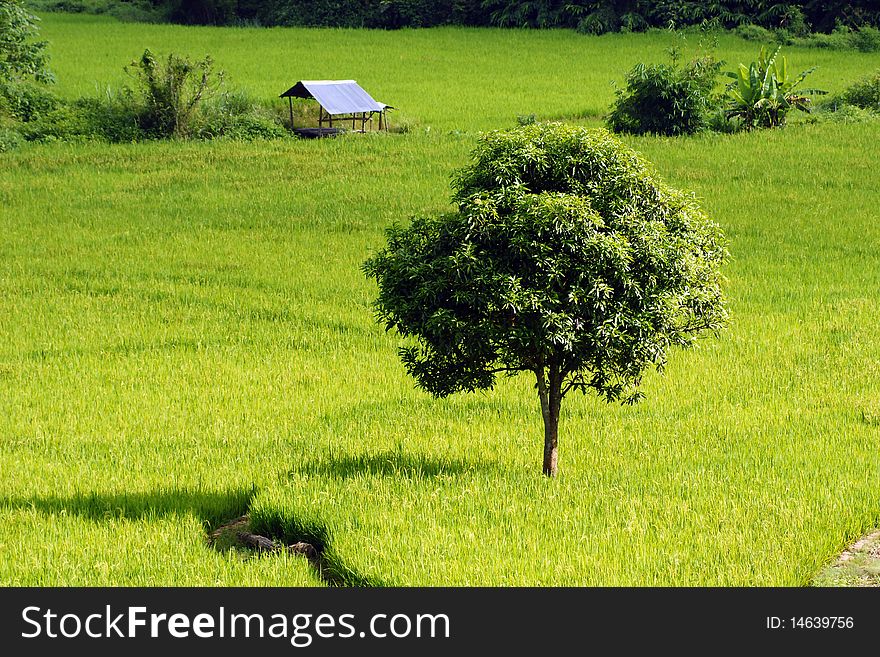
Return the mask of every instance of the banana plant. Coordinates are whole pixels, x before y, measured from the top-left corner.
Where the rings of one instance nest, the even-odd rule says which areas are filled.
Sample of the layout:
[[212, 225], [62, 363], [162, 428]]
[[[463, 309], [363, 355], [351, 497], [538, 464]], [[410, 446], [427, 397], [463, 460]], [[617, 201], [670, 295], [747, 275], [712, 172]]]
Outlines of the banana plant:
[[787, 59], [779, 55], [781, 46], [770, 55], [766, 47], [762, 47], [757, 61], [751, 63], [748, 69], [741, 63], [737, 71], [726, 74], [735, 80], [728, 88], [728, 97], [730, 101], [726, 111], [728, 119], [736, 117], [741, 119], [746, 130], [755, 127], [777, 127], [784, 124], [789, 110], [793, 108], [806, 112], [811, 110], [811, 96], [828, 93], [818, 89], [796, 90], [808, 75], [814, 71], [815, 67], [806, 70], [795, 76], [789, 76]]

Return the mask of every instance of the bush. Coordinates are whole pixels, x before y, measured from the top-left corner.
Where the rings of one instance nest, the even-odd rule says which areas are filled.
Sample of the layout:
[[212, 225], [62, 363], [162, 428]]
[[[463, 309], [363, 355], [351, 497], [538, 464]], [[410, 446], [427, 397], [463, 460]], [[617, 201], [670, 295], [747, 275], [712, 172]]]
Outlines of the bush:
[[834, 107], [848, 105], [863, 109], [880, 112], [880, 68], [873, 73], [857, 81], [835, 96], [828, 104]]
[[21, 134], [17, 131], [11, 128], [4, 127], [0, 127], [0, 153], [11, 151], [19, 146], [23, 141]]
[[609, 8], [601, 8], [590, 13], [579, 21], [576, 28], [579, 33], [598, 35], [617, 31], [620, 27], [620, 22], [616, 13]]
[[[82, 98], [59, 106], [36, 121], [23, 126], [23, 136], [28, 141], [70, 141], [74, 142], [95, 140], [113, 143], [124, 143], [164, 138], [170, 136], [150, 128], [152, 124], [143, 99], [129, 88], [120, 93], [93, 98]], [[261, 107], [242, 92], [224, 93], [200, 106], [199, 112], [192, 117], [186, 137], [200, 139], [226, 138], [244, 141], [279, 138], [289, 134], [270, 109]]]
[[195, 118], [202, 103], [214, 95], [222, 83], [223, 73], [213, 71], [213, 61], [210, 56], [196, 62], [172, 53], [161, 63], [148, 48], [139, 59], [133, 62], [125, 69], [137, 82], [142, 103], [142, 108], [139, 114], [139, 123], [143, 131], [157, 138], [173, 137], [184, 138], [190, 136]]
[[[483, 0], [238, 0], [236, 13], [238, 21], [250, 21], [265, 25], [289, 25], [380, 28], [393, 29], [404, 27], [426, 27], [449, 24], [488, 25], [491, 11], [483, 7]], [[220, 3], [226, 0], [213, 0]]]
[[44, 114], [52, 111], [57, 107], [59, 102], [56, 96], [45, 87], [28, 81], [19, 81], [9, 80], [0, 82], [0, 115], [5, 115], [20, 121], [29, 122], [37, 119]]
[[76, 13], [99, 14], [106, 13], [121, 3], [113, 0], [30, 0], [28, 3], [33, 10], [43, 12], [57, 12]]
[[880, 29], [874, 28], [870, 26], [863, 26], [860, 28], [852, 31], [850, 35], [849, 40], [851, 47], [862, 52], [875, 52], [880, 51]]
[[821, 119], [832, 123], [855, 124], [868, 123], [880, 120], [880, 113], [870, 110], [851, 105], [844, 104], [837, 107], [832, 111], [825, 112], [819, 115]]
[[140, 141], [148, 137], [139, 126], [138, 106], [130, 94], [113, 95], [108, 93], [104, 98], [81, 98], [69, 103], [61, 104], [54, 110], [33, 123], [25, 126], [24, 135], [28, 141], [73, 141], [96, 140], [116, 143]]
[[176, 0], [169, 4], [169, 16], [172, 21], [187, 24], [210, 25], [227, 25], [235, 22], [237, 15], [237, 0]]
[[863, 52], [875, 52], [880, 51], [880, 30], [869, 26], [863, 26], [855, 29], [839, 24], [830, 34], [816, 33], [803, 38], [795, 38], [781, 31], [776, 35], [777, 41], [786, 45], [792, 45], [843, 50], [857, 50]]
[[737, 122], [729, 120], [726, 110], [720, 105], [711, 109], [707, 116], [706, 123], [706, 129], [712, 132], [724, 133], [728, 134], [738, 132], [743, 127], [741, 122]]
[[804, 37], [810, 34], [810, 29], [803, 11], [797, 5], [784, 5], [781, 4], [773, 6], [779, 10], [774, 14], [772, 8], [763, 15], [768, 18], [770, 23], [776, 25], [790, 35], [796, 37]]
[[271, 139], [288, 136], [289, 132], [284, 128], [279, 119], [277, 113], [256, 103], [245, 92], [227, 92], [211, 103], [206, 104], [198, 121], [195, 136], [201, 139], [225, 138], [242, 141], [248, 141], [260, 139]]
[[763, 27], [752, 24], [745, 24], [737, 26], [734, 30], [734, 33], [741, 38], [751, 41], [757, 41], [765, 43], [773, 42], [775, 38], [774, 33]]
[[[178, 5], [167, 2], [154, 2], [150, 0], [30, 0], [29, 4], [34, 10], [42, 12], [57, 12], [95, 14], [99, 15], [104, 14], [110, 15], [123, 21], [136, 22], [166, 22], [171, 20], [171, 13]], [[190, 0], [174, 0], [178, 3]]]
[[636, 65], [626, 77], [626, 90], [617, 90], [617, 97], [606, 122], [612, 131], [639, 134], [647, 133], [669, 135], [691, 134], [706, 127], [707, 117], [713, 106], [712, 92], [715, 86], [721, 63], [709, 56], [693, 60], [682, 68], [674, 64]]

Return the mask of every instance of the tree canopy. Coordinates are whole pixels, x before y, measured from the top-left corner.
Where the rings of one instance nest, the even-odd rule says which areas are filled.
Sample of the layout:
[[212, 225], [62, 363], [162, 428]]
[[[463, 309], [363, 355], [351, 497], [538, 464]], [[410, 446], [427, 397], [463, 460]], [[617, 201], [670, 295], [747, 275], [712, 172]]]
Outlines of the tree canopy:
[[453, 199], [458, 210], [438, 216], [415, 218], [408, 227], [393, 226], [387, 230], [387, 245], [364, 264], [365, 273], [378, 282], [377, 317], [411, 342], [399, 350], [403, 363], [420, 387], [436, 396], [492, 388], [498, 375], [531, 372], [535, 376], [545, 424], [545, 474], [556, 473], [556, 437], [561, 399], [571, 390], [595, 391], [607, 400], [637, 401], [642, 374], [648, 366], [663, 367], [670, 347], [690, 347], [701, 332], [720, 329], [725, 320], [720, 267], [727, 255], [720, 228], [701, 211], [691, 196], [666, 186], [642, 158], [605, 131], [556, 124], [539, 124], [483, 135], [473, 155], [475, 161], [455, 175]]

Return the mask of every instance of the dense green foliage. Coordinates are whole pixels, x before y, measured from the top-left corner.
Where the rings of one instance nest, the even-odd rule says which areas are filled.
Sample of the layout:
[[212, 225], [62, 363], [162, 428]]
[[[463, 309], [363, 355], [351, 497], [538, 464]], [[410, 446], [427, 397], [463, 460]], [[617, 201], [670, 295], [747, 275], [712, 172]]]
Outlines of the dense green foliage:
[[645, 368], [664, 366], [670, 346], [689, 347], [701, 331], [720, 329], [725, 317], [721, 296], [719, 267], [725, 255], [719, 231], [687, 196], [660, 183], [643, 160], [607, 133], [557, 124], [539, 124], [485, 134], [473, 154], [475, 162], [457, 174], [454, 185], [457, 212], [414, 220], [410, 226], [389, 228], [387, 246], [364, 264], [365, 273], [378, 282], [377, 315], [387, 328], [417, 340], [419, 345], [401, 348], [401, 359], [419, 386], [437, 396], [493, 388], [497, 374], [531, 373], [536, 379], [552, 461], [545, 460], [544, 474], [556, 475], [556, 437], [560, 403], [569, 390], [595, 391], [608, 401], [636, 401]]
[[223, 73], [214, 70], [210, 56], [194, 62], [187, 57], [171, 53], [163, 61], [147, 50], [125, 69], [135, 87], [126, 86], [115, 92], [108, 87], [105, 94], [64, 101], [42, 92], [19, 96], [17, 106], [34, 107], [26, 114], [18, 114], [25, 120], [21, 123], [10, 123], [6, 129], [8, 134], [16, 133], [16, 137], [5, 140], [3, 150], [9, 150], [23, 141], [71, 141], [100, 140], [114, 143], [161, 139], [200, 139], [231, 138], [239, 140], [271, 138], [289, 135], [275, 112], [254, 101], [249, 95], [241, 91], [229, 91], [223, 87]]
[[722, 63], [711, 57], [707, 56], [693, 60], [683, 67], [674, 64], [636, 65], [626, 76], [624, 89], [618, 89], [616, 98], [607, 119], [608, 126], [612, 131], [639, 134], [677, 135], [694, 133], [705, 127], [714, 104], [712, 95]]
[[15, 144], [21, 144], [21, 139], [34, 142], [67, 141], [77, 142], [93, 140], [120, 143], [169, 138], [200, 139], [226, 138], [236, 140], [268, 139], [289, 136], [289, 132], [281, 125], [276, 114], [242, 92], [223, 92], [202, 104], [199, 112], [188, 119], [186, 130], [175, 134], [171, 125], [163, 126], [155, 122], [155, 116], [140, 96], [127, 89], [121, 92], [81, 98], [70, 101], [56, 103], [55, 107], [31, 122], [9, 129], [20, 135]]
[[[563, 118], [596, 127], [614, 95], [609, 82], [639, 61], [661, 61], [669, 36], [656, 33], [585, 38], [572, 32], [449, 28], [395, 32], [291, 29], [210, 28], [119, 23], [104, 16], [50, 15], [42, 21], [62, 97], [72, 99], [129, 82], [121, 67], [146, 48], [198, 58], [207, 53], [257, 100], [269, 102], [301, 76], [352, 76], [414, 126], [409, 133], [314, 141], [30, 144], [0, 161], [0, 519], [0, 583], [7, 585], [279, 586], [322, 583], [300, 556], [219, 553], [206, 546], [205, 528], [249, 510], [256, 527], [327, 535], [328, 556], [370, 582], [394, 585], [802, 585], [854, 539], [880, 522], [878, 423], [880, 415], [880, 299], [880, 189], [876, 183], [880, 124], [789, 123], [788, 129], [679, 139], [624, 137], [674, 187], [692, 190], [729, 238], [730, 328], [685, 355], [674, 351], [663, 376], [645, 375], [642, 404], [610, 407], [594, 395], [570, 395], [564, 408], [565, 453], [556, 481], [535, 476], [537, 418], [534, 385], [524, 377], [498, 380], [495, 391], [436, 400], [415, 388], [394, 353], [399, 341], [375, 324], [370, 305], [377, 291], [358, 266], [384, 242], [383, 229], [396, 218], [447, 212], [449, 171], [466, 164], [478, 131], [511, 126], [518, 114]], [[809, 81], [837, 93], [878, 65], [871, 55], [791, 48], [789, 56], [819, 66]], [[755, 44], [721, 34], [717, 54], [729, 62], [752, 61]]]
[[5, 0], [0, 6], [0, 80], [9, 81], [32, 80], [43, 83], [53, 82], [52, 75], [48, 68], [48, 55], [46, 51], [47, 41], [38, 41], [37, 18], [29, 13], [21, 0]]
[[779, 55], [781, 47], [777, 47], [772, 53], [763, 46], [757, 59], [748, 68], [741, 63], [737, 71], [727, 74], [735, 80], [728, 92], [730, 103], [727, 110], [728, 117], [738, 119], [746, 130], [755, 127], [773, 128], [781, 126], [785, 123], [788, 112], [793, 109], [809, 112], [812, 105], [810, 96], [827, 92], [816, 89], [799, 89], [800, 85], [814, 69], [808, 69], [797, 75], [789, 74], [786, 57]]
[[0, 119], [6, 114], [21, 120], [28, 120], [38, 115], [39, 111], [52, 103], [52, 97], [43, 87], [55, 80], [48, 66], [47, 42], [38, 40], [37, 18], [29, 13], [21, 0], [5, 0], [0, 6]]
[[839, 24], [829, 33], [813, 33], [806, 35], [792, 34], [789, 30], [780, 29], [772, 31], [756, 25], [748, 24], [743, 24], [734, 29], [737, 35], [748, 40], [762, 42], [766, 44], [775, 42], [784, 45], [788, 45], [845, 50], [855, 50], [863, 52], [875, 52], [880, 51], [880, 29], [867, 25], [863, 25], [853, 28], [844, 24]]
[[640, 31], [650, 27], [705, 25], [730, 28], [747, 23], [782, 30], [786, 36], [803, 37], [811, 30], [829, 32], [839, 24], [855, 27], [880, 24], [880, 9], [873, 0], [803, 0], [799, 2], [777, 2], [773, 0], [660, 0], [593, 0], [577, 2], [566, 0], [32, 0], [33, 4], [45, 10], [78, 11], [106, 11], [122, 17], [172, 20], [186, 23], [219, 25], [250, 22], [266, 25], [286, 25], [396, 28], [437, 26], [446, 24], [544, 28], [565, 27], [596, 34], [621, 30]]
[[845, 104], [868, 110], [872, 110], [876, 112], [880, 112], [880, 68], [872, 73], [853, 83], [832, 99], [834, 104]]
[[128, 72], [135, 80], [143, 101], [143, 109], [138, 118], [140, 126], [145, 133], [159, 137], [189, 137], [192, 133], [194, 120], [201, 109], [201, 104], [211, 99], [218, 91], [222, 82], [222, 72], [214, 72], [213, 61], [210, 56], [196, 62], [171, 52], [163, 64], [150, 50], [146, 50], [139, 59], [130, 64]]

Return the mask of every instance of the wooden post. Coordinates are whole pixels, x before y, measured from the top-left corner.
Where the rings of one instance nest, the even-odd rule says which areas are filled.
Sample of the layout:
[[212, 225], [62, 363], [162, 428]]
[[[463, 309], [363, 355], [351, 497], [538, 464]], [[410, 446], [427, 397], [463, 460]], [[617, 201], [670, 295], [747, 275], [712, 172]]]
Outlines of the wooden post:
[[293, 130], [294, 128], [294, 120], [293, 111], [292, 100], [292, 96], [288, 96], [289, 100], [290, 118], [290, 129]]

